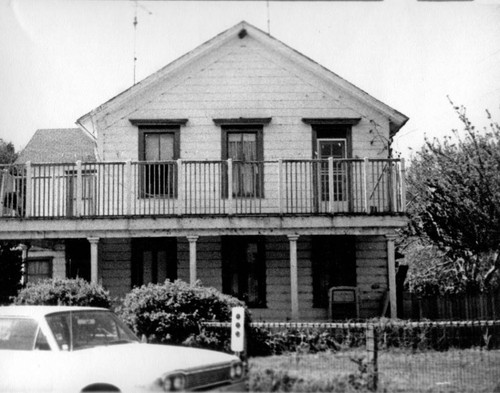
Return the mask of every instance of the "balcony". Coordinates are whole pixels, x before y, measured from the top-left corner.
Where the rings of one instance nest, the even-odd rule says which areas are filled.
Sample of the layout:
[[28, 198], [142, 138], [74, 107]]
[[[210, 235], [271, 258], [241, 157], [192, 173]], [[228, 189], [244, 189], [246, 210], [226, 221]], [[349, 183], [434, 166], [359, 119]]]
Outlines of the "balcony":
[[140, 217], [218, 216], [287, 215], [397, 215], [405, 212], [404, 161], [395, 159], [287, 160], [259, 162], [216, 161], [122, 162], [43, 164], [10, 165], [1, 167], [0, 201], [1, 205], [0, 216], [4, 219], [11, 217], [25, 219], [36, 218], [55, 219], [59, 218]]

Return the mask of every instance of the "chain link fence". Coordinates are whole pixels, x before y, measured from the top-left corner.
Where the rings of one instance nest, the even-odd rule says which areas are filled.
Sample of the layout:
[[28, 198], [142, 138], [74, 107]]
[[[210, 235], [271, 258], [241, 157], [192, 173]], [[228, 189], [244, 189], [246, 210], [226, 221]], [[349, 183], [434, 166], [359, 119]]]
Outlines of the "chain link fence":
[[[325, 382], [348, 385], [349, 388], [391, 392], [500, 392], [500, 320], [486, 321], [458, 321], [420, 322], [378, 320], [368, 322], [346, 323], [252, 323], [248, 330], [248, 351], [251, 374], [286, 373], [287, 377], [299, 380], [316, 381], [328, 391], [334, 386]], [[256, 347], [268, 349], [268, 353], [252, 357], [252, 352]], [[218, 325], [228, 327], [227, 323]]]

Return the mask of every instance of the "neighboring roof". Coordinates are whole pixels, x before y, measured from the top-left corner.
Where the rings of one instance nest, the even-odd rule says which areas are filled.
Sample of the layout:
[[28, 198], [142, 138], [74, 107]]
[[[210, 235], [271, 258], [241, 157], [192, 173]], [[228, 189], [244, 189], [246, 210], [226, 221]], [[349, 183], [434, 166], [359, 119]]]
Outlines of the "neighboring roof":
[[248, 35], [253, 37], [262, 43], [271, 47], [292, 61], [308, 69], [331, 84], [336, 86], [361, 101], [371, 106], [389, 118], [391, 135], [393, 135], [408, 121], [408, 117], [380, 101], [321, 65], [275, 38], [252, 25], [243, 21], [221, 33], [152, 74], [78, 119], [77, 124], [82, 125], [94, 116], [104, 111], [109, 112], [112, 106], [117, 105], [143, 91], [159, 80], [184, 67], [202, 56], [208, 52], [221, 46], [235, 37], [243, 38]]
[[96, 142], [87, 132], [79, 128], [71, 128], [69, 129], [41, 129], [37, 130], [27, 145], [21, 152], [16, 162], [22, 164], [30, 161], [33, 163], [72, 163], [80, 160], [84, 162], [96, 162], [96, 156], [95, 150], [96, 146]]

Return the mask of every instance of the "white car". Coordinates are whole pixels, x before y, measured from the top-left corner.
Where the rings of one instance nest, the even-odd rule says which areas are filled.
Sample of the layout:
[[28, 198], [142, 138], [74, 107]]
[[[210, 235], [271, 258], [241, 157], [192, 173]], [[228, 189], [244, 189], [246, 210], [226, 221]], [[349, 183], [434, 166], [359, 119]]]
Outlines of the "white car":
[[141, 343], [125, 324], [107, 309], [88, 307], [54, 306], [0, 306], [0, 392], [76, 392], [115, 391], [126, 392], [159, 391], [194, 391], [198, 390], [237, 391], [246, 391], [245, 367], [238, 357], [220, 352], [184, 347]]

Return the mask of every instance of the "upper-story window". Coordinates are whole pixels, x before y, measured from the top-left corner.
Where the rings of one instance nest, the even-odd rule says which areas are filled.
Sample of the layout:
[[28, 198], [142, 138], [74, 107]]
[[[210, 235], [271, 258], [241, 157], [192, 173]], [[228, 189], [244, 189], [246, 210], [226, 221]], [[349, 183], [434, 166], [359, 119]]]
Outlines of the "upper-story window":
[[139, 153], [140, 160], [146, 162], [140, 164], [140, 187], [143, 196], [152, 196], [175, 197], [177, 186], [177, 165], [175, 161], [179, 158], [179, 126], [151, 128], [153, 127], [140, 128]]
[[[312, 158], [319, 161], [315, 170], [314, 189], [317, 197], [315, 199], [318, 206], [329, 201], [331, 196], [334, 202], [349, 202], [349, 195], [350, 169], [349, 164], [345, 159], [352, 157], [352, 126], [360, 122], [359, 118], [352, 119], [330, 118], [303, 118], [303, 122], [311, 125], [312, 135]], [[330, 173], [329, 158], [333, 158], [333, 173]]]
[[233, 127], [225, 130], [227, 142], [226, 156], [224, 159], [233, 159], [232, 184], [233, 197], [260, 197], [262, 192], [262, 174], [263, 168], [261, 152], [262, 150], [260, 133], [262, 133], [262, 128], [258, 129], [238, 129]]
[[138, 157], [140, 161], [138, 171], [138, 181], [139, 195], [143, 197], [162, 197], [171, 198], [177, 196], [177, 164], [175, 160], [180, 159], [180, 127], [186, 124], [189, 119], [128, 119], [132, 124], [138, 127], [138, 144], [139, 148]]
[[[264, 183], [263, 174], [263, 125], [270, 122], [271, 118], [248, 119], [241, 118], [237, 119], [213, 119], [216, 124], [221, 125], [222, 135], [222, 160], [232, 159], [232, 171], [225, 170], [223, 181], [223, 195], [227, 197], [230, 188], [233, 197], [246, 198], [263, 198], [264, 195], [263, 188]], [[233, 176], [229, 184], [229, 173]]]
[[317, 156], [320, 161], [319, 179], [321, 186], [321, 201], [329, 201], [329, 182], [330, 180], [329, 165], [327, 161], [330, 157], [334, 159], [332, 176], [333, 182], [333, 199], [336, 201], [342, 201], [346, 199], [347, 194], [346, 190], [348, 169], [346, 163], [338, 160], [347, 158], [347, 138], [317, 138]]

